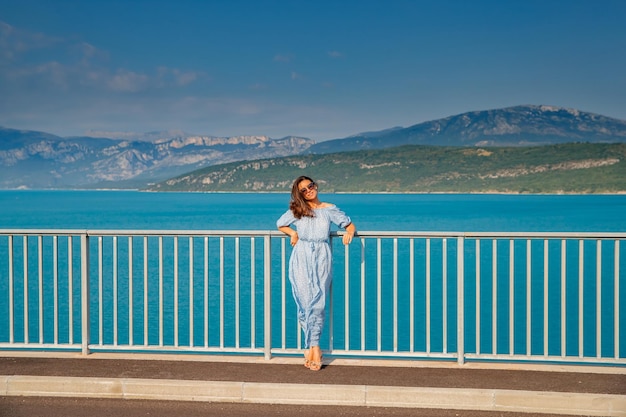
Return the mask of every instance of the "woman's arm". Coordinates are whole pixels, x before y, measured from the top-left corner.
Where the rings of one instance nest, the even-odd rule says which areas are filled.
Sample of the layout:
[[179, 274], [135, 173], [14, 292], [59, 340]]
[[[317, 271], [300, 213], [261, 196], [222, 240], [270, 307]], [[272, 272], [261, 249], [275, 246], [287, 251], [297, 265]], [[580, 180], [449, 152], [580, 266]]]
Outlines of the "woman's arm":
[[293, 247], [296, 244], [298, 240], [298, 236], [297, 231], [292, 228], [288, 226], [282, 226], [277, 228], [279, 230], [289, 236], [290, 236], [290, 242]]
[[350, 244], [354, 235], [356, 231], [356, 226], [352, 223], [350, 223], [345, 229], [346, 231], [343, 236], [342, 240], [344, 245]]

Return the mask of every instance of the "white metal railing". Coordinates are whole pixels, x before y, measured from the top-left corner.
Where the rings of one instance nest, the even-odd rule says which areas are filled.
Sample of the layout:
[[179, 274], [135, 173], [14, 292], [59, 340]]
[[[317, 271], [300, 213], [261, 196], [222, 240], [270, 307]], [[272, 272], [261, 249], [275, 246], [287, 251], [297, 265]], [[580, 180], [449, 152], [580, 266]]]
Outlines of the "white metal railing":
[[[352, 245], [344, 247], [336, 232], [330, 237], [334, 255], [334, 278], [322, 344], [328, 354], [350, 357], [465, 360], [538, 361], [626, 365], [626, 344], [620, 343], [624, 336], [626, 285], [623, 263], [626, 259], [626, 233], [466, 233], [444, 232], [359, 232]], [[287, 275], [289, 251], [285, 236], [275, 231], [0, 230], [0, 349], [107, 351], [142, 351], [278, 355], [298, 353], [303, 346]]]

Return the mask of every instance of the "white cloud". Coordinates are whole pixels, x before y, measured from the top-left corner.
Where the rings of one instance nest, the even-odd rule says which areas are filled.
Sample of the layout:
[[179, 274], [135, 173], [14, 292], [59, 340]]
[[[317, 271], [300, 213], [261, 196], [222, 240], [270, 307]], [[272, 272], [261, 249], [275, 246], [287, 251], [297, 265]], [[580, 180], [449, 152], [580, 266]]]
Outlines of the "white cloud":
[[[0, 124], [13, 127], [47, 131], [61, 135], [75, 135], [91, 129], [145, 131], [178, 128], [201, 133], [229, 135], [244, 134], [268, 134], [279, 136], [290, 134], [305, 134], [300, 127], [310, 131], [314, 127], [300, 125], [297, 119], [302, 117], [309, 118], [313, 111], [303, 110], [301, 106], [272, 101], [259, 91], [270, 88], [267, 84], [258, 83], [250, 86], [250, 97], [241, 96], [237, 98], [217, 97], [205, 88], [211, 79], [207, 73], [197, 70], [168, 67], [144, 68], [114, 65], [115, 57], [95, 45], [79, 39], [61, 39], [20, 30], [0, 21], [0, 88], [3, 96], [0, 102]], [[307, 80], [304, 75], [291, 69], [283, 75], [294, 80]], [[275, 55], [275, 62], [293, 62], [291, 55]]]
[[0, 58], [8, 60], [12, 60], [16, 59], [21, 55], [29, 51], [45, 48], [58, 44], [63, 41], [59, 38], [50, 36], [40, 33], [21, 30], [3, 21], [0, 21]]
[[334, 58], [342, 58], [344, 57], [343, 53], [342, 53], [338, 51], [329, 51], [328, 54], [329, 57]]
[[81, 42], [69, 46], [70, 51], [73, 55], [77, 56], [81, 64], [86, 65], [96, 65], [95, 62], [98, 62], [102, 64], [108, 62], [109, 58], [109, 54], [104, 51], [99, 49], [93, 45], [89, 43], [85, 42]]
[[184, 86], [185, 86], [192, 83], [198, 79], [198, 77], [199, 73], [195, 72], [184, 72], [176, 70], [174, 71], [176, 77], [177, 85]]
[[274, 61], [279, 62], [291, 62], [292, 58], [291, 55], [277, 54], [274, 57]]
[[170, 85], [181, 86], [186, 86], [200, 79], [209, 79], [204, 72], [194, 71], [183, 71], [178, 69], [165, 67], [158, 67], [155, 79], [155, 85], [159, 87], [165, 87]]
[[61, 64], [57, 62], [47, 62], [37, 67], [36, 70], [37, 73], [46, 76], [49, 81], [54, 85], [61, 88], [66, 89], [68, 86], [68, 72], [65, 67]]
[[108, 82], [108, 86], [112, 91], [127, 92], [136, 92], [144, 89], [149, 81], [148, 77], [146, 75], [126, 70], [118, 70], [116, 74], [109, 78]]
[[5, 84], [17, 93], [24, 92], [41, 95], [60, 89], [67, 93], [75, 92], [76, 94], [95, 93], [102, 91], [124, 93], [144, 91], [169, 87], [180, 88], [188, 86], [200, 80], [209, 80], [205, 73], [198, 71], [186, 71], [174, 68], [160, 67], [152, 71], [138, 71], [131, 68], [116, 68], [111, 66], [109, 53], [88, 42], [62, 39], [48, 36], [44, 34], [20, 30], [0, 20], [0, 64], [0, 85]]
[[8, 68], [4, 68], [0, 73], [0, 83], [4, 84], [7, 89], [19, 92], [22, 91], [27, 92], [31, 90], [35, 90], [41, 92], [51, 90], [66, 90], [69, 86], [71, 77], [66, 67], [60, 63], [55, 61], [51, 61], [33, 65]]

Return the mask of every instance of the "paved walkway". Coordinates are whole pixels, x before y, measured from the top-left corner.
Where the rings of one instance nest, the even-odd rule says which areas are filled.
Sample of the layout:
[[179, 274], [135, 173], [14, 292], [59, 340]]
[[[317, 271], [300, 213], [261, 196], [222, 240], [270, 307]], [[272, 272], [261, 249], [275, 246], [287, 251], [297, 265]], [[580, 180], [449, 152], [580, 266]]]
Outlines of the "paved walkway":
[[424, 409], [469, 410], [489, 412], [610, 416], [626, 416], [626, 368], [606, 367], [541, 366], [489, 364], [467, 364], [461, 367], [453, 363], [414, 361], [390, 361], [326, 360], [324, 368], [318, 372], [306, 370], [299, 358], [277, 358], [267, 361], [261, 358], [202, 356], [132, 355], [133, 359], [124, 359], [118, 354], [94, 354], [84, 357], [74, 354], [57, 354], [53, 357], [43, 357], [28, 353], [17, 356], [12, 352], [0, 358], [0, 395], [8, 397], [68, 397], [98, 399], [121, 399], [270, 404], [385, 407]]

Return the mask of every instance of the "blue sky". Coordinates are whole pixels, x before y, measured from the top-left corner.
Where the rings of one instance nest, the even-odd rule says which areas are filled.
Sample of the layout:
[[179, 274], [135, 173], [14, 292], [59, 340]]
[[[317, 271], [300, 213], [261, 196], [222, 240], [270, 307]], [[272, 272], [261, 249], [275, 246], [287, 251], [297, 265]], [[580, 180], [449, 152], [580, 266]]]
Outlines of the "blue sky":
[[473, 110], [484, 110], [523, 104], [559, 105], [626, 120], [626, 0], [501, 0], [379, 1], [165, 0], [0, 0], [0, 126], [43, 131], [63, 136], [80, 135], [88, 131], [107, 132], [143, 132], [169, 130], [216, 136], [267, 135], [276, 138], [292, 135], [305, 136], [319, 141], [398, 126], [407, 126]]

